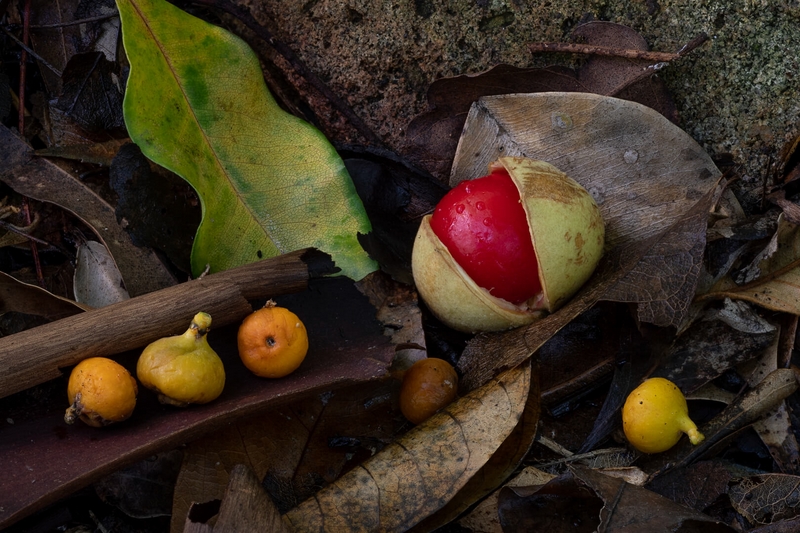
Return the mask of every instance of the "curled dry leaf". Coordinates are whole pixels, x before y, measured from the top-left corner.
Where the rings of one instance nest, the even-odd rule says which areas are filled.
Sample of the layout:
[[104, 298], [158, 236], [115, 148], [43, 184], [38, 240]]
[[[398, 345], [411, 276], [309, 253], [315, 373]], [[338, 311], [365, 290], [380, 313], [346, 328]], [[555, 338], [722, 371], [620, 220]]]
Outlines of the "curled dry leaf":
[[530, 386], [531, 370], [529, 365], [523, 365], [506, 372], [483, 387], [460, 399], [340, 478], [283, 516], [292, 531], [405, 531], [446, 504], [475, 474], [491, 457], [516, 426], [523, 411]]
[[54, 320], [77, 314], [89, 308], [68, 299], [57, 296], [37, 286], [24, 283], [0, 271], [0, 314], [13, 311], [40, 316]]
[[[773, 409], [766, 413], [764, 417], [754, 423], [753, 428], [768, 449], [780, 472], [790, 474], [800, 474], [800, 453], [797, 440], [794, 434], [786, 402], [782, 401]], [[766, 375], [779, 368], [778, 359], [779, 339], [776, 335], [773, 343], [761, 352], [758, 357], [749, 365], [744, 366], [740, 371], [745, 376], [749, 370], [748, 385], [755, 387]]]
[[77, 255], [74, 282], [74, 290], [76, 301], [95, 308], [102, 307], [130, 298], [119, 269], [105, 246], [95, 241], [87, 241], [79, 246]]
[[538, 431], [541, 414], [540, 373], [541, 366], [536, 359], [531, 361], [532, 377], [530, 381], [530, 389], [520, 421], [514, 430], [486, 463], [444, 507], [418, 524], [411, 531], [415, 533], [431, 531], [449, 523], [488, 494], [495, 492], [500, 484], [515, 472], [530, 450]]
[[730, 277], [726, 277], [708, 293], [699, 298], [703, 300], [726, 298], [748, 301], [767, 309], [800, 315], [800, 227], [788, 222], [781, 216], [778, 222], [778, 228], [773, 239], [762, 254], [762, 258], [753, 268], [755, 279], [738, 286]]
[[[500, 65], [478, 75], [465, 75], [437, 80], [430, 87], [427, 94], [429, 110], [415, 117], [408, 127], [406, 152], [411, 160], [441, 179], [446, 179], [455, 154], [459, 136], [471, 105], [480, 97], [501, 94], [559, 92], [586, 92], [619, 97], [649, 106], [676, 123], [677, 113], [671, 97], [661, 80], [650, 75], [642, 76], [649, 62], [615, 57], [599, 57], [592, 57], [576, 70], [559, 66], [534, 69]], [[595, 21], [577, 27], [571, 36], [585, 44], [644, 51], [648, 49], [647, 43], [636, 31], [623, 25], [606, 22]]]
[[153, 251], [136, 247], [129, 236], [117, 222], [114, 209], [80, 181], [49, 161], [33, 157], [30, 148], [7, 128], [0, 125], [0, 179], [17, 192], [35, 199], [58, 205], [74, 214], [92, 228], [107, 246], [120, 267], [128, 291], [134, 296], [175, 285], [175, 280]]
[[501, 490], [498, 509], [503, 531], [538, 531], [544, 528], [550, 531], [606, 531], [611, 533], [619, 531], [646, 531], [651, 533], [679, 531], [732, 532], [732, 528], [709, 517], [648, 490], [584, 467], [573, 467], [571, 471], [543, 485], [527, 487], [507, 487]]

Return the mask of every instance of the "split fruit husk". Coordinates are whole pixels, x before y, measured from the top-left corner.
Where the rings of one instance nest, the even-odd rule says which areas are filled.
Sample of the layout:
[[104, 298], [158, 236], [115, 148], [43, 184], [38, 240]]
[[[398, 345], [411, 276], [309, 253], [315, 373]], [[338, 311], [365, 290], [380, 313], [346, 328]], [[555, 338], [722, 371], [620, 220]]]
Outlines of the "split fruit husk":
[[539, 276], [543, 289], [541, 293], [518, 305], [496, 297], [477, 285], [456, 261], [430, 227], [430, 214], [423, 219], [415, 240], [412, 256], [412, 271], [419, 294], [435, 316], [451, 328], [469, 333], [504, 330], [528, 324], [556, 310], [573, 296], [591, 276], [603, 253], [605, 227], [599, 208], [587, 190], [551, 164], [526, 158], [504, 157], [490, 165], [489, 172], [504, 167], [518, 188], [527, 217], [532, 241], [539, 265]]

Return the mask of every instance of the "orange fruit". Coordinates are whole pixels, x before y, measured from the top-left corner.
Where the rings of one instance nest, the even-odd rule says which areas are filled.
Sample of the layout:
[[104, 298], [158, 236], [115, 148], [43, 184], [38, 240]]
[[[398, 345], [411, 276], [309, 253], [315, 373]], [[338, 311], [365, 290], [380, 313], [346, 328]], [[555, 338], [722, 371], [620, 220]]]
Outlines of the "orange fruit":
[[400, 409], [406, 419], [415, 424], [422, 423], [435, 413], [452, 402], [456, 397], [458, 386], [458, 377], [454, 368], [447, 362], [441, 359], [433, 358], [426, 358], [416, 362], [407, 370], [403, 378], [400, 393]]
[[290, 310], [276, 305], [274, 301], [270, 300], [261, 308], [245, 318], [240, 327], [237, 336], [239, 356], [246, 367], [257, 376], [271, 378], [284, 377], [297, 369], [305, 358], [308, 350], [308, 335], [303, 322]]
[[65, 414], [65, 422], [72, 424], [78, 418], [90, 426], [100, 427], [127, 419], [132, 413], [135, 407], [138, 388], [135, 378], [123, 367], [114, 361], [103, 357], [87, 358], [78, 364], [71, 372], [68, 384], [68, 399], [71, 404]]

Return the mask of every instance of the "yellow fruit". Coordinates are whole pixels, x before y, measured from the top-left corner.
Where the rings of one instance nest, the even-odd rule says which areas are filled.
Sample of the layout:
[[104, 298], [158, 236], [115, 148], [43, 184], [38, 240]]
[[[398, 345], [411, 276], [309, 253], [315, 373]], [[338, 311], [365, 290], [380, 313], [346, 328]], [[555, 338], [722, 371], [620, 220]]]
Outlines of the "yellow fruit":
[[426, 358], [416, 362], [405, 372], [402, 382], [400, 393], [400, 409], [406, 419], [415, 424], [420, 424], [438, 411], [452, 402], [457, 395], [458, 383], [458, 377], [453, 367], [447, 362], [441, 359], [433, 358]]
[[645, 453], [658, 453], [668, 450], [677, 443], [683, 433], [687, 434], [692, 444], [699, 444], [704, 438], [693, 421], [689, 418], [687, 403], [683, 394], [675, 384], [665, 378], [652, 378], [645, 381], [629, 394], [622, 411], [623, 427], [627, 440], [638, 450]]
[[206, 337], [211, 324], [211, 317], [206, 313], [200, 312], [194, 317], [188, 330], [182, 335], [167, 337], [155, 341], [146, 347], [140, 356], [137, 365], [137, 376], [144, 386], [157, 392], [161, 402], [182, 407], [193, 403], [200, 404], [207, 403], [215, 399], [222, 393], [225, 382], [225, 371], [221, 359], [209, 345]]
[[72, 424], [78, 418], [90, 426], [100, 427], [127, 419], [134, 411], [138, 389], [136, 381], [124, 367], [109, 359], [101, 357], [94, 357], [82, 361], [71, 372], [68, 384], [68, 398], [71, 405], [65, 413], [65, 423]]
[[306, 356], [309, 347], [307, 331], [302, 321], [292, 312], [285, 308], [279, 307], [270, 299], [265, 306], [245, 318], [239, 329], [237, 338], [239, 355], [244, 365], [257, 376], [271, 378], [278, 378], [286, 376], [298, 368]]
[[564, 304], [591, 276], [603, 252], [605, 229], [600, 210], [591, 196], [583, 187], [555, 167], [545, 162], [523, 158], [505, 157], [490, 165], [489, 170], [505, 169], [518, 189], [527, 220], [538, 264], [538, 274], [542, 289], [540, 293], [518, 304], [496, 297], [474, 282], [431, 228], [429, 215], [423, 219], [415, 241], [412, 256], [412, 270], [415, 283], [420, 295], [433, 314], [450, 327], [467, 332], [503, 330], [531, 323]]

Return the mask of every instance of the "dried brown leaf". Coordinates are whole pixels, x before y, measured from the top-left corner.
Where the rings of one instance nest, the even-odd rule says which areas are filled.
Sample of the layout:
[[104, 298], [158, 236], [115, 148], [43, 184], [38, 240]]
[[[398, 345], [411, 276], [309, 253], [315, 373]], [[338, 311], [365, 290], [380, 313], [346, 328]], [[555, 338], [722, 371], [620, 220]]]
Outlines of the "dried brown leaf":
[[[483, 501], [459, 521], [459, 525], [467, 528], [474, 533], [501, 533], [502, 529], [498, 514], [498, 503], [500, 488]], [[532, 467], [526, 467], [504, 486], [521, 487], [535, 485], [544, 485], [556, 476]]]
[[[428, 93], [429, 111], [416, 116], [408, 126], [406, 153], [411, 160], [444, 181], [449, 174], [459, 136], [472, 103], [482, 96], [522, 93], [558, 92], [583, 92], [617, 96], [649, 106], [673, 121], [678, 121], [675, 106], [663, 83], [643, 70], [646, 61], [607, 57], [593, 57], [577, 70], [559, 66], [533, 69], [499, 65], [483, 73], [440, 79], [431, 84]], [[573, 37], [587, 44], [611, 46], [639, 50], [648, 50], [646, 42], [631, 28], [607, 22], [592, 22], [576, 27]]]
[[674, 382], [685, 393], [694, 391], [703, 385], [716, 378], [729, 369], [757, 357], [778, 338], [778, 330], [774, 328], [764, 331], [744, 331], [732, 327], [720, 320], [704, 320], [695, 322], [689, 330], [678, 338], [670, 348], [661, 365], [653, 372], [653, 376], [664, 377]]
[[483, 387], [460, 399], [412, 430], [369, 460], [358, 466], [284, 516], [286, 522], [293, 531], [405, 531], [446, 504], [486, 463], [517, 425], [525, 406], [530, 384], [531, 372], [529, 364], [508, 371]]
[[143, 294], [174, 285], [175, 280], [153, 251], [136, 247], [127, 233], [117, 222], [114, 209], [81, 182], [49, 161], [34, 157], [29, 147], [4, 126], [0, 126], [0, 179], [17, 192], [32, 198], [61, 206], [74, 214], [95, 230], [98, 236], [111, 252], [121, 270], [127, 289], [132, 296]]
[[531, 388], [528, 394], [526, 404], [518, 425], [487, 462], [447, 504], [435, 513], [415, 526], [411, 531], [416, 532], [432, 531], [450, 522], [478, 501], [496, 490], [499, 485], [513, 474], [530, 450], [537, 433], [541, 412], [541, 399], [539, 379], [541, 365], [534, 359], [530, 384]]
[[323, 485], [333, 482], [342, 473], [375, 453], [391, 440], [404, 422], [396, 413], [398, 409], [392, 404], [391, 381], [372, 384], [364, 384], [304, 400], [221, 430], [189, 444], [175, 490], [173, 507], [172, 532], [180, 531], [191, 504], [221, 498], [229, 481], [229, 474], [236, 464], [247, 465], [262, 482], [280, 511], [286, 511], [309, 497]]
[[0, 272], [0, 313], [14, 311], [27, 314], [42, 316], [50, 320], [55, 320], [76, 314], [88, 309], [88, 307], [68, 299], [57, 296], [37, 286], [21, 282], [5, 273]]
[[790, 223], [781, 215], [778, 224], [778, 228], [773, 239], [760, 256], [758, 262], [753, 265], [751, 277], [753, 280], [738, 286], [729, 276], [725, 278], [708, 293], [699, 298], [703, 300], [727, 298], [748, 301], [766, 309], [800, 315], [800, 227]]
[[272, 533], [283, 533], [287, 531], [277, 509], [261, 486], [260, 481], [250, 469], [241, 464], [235, 466], [232, 470], [230, 478], [220, 505], [216, 522], [213, 527], [206, 524], [206, 520], [196, 520], [190, 513], [185, 522], [185, 527], [178, 530], [186, 533], [241, 532], [265, 531]]
[[651, 533], [663, 531], [727, 532], [735, 530], [692, 509], [681, 505], [648, 490], [584, 467], [573, 467], [571, 471], [541, 486], [510, 488], [505, 488], [501, 491], [499, 512], [504, 531], [535, 531], [546, 527], [549, 532], [586, 531], [606, 531], [611, 533], [619, 531]]
[[736, 467], [720, 460], [715, 460], [697, 462], [690, 468], [674, 470], [656, 478], [649, 484], [647, 488], [672, 500], [702, 512], [713, 504], [718, 497], [727, 493], [729, 483], [737, 474]]
[[744, 516], [753, 525], [762, 525], [794, 517], [800, 516], [800, 476], [777, 474], [765, 474], [743, 478], [729, 488], [728, 492], [731, 502], [736, 510]]

